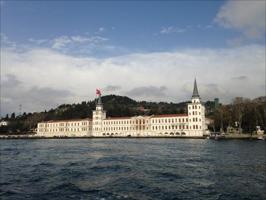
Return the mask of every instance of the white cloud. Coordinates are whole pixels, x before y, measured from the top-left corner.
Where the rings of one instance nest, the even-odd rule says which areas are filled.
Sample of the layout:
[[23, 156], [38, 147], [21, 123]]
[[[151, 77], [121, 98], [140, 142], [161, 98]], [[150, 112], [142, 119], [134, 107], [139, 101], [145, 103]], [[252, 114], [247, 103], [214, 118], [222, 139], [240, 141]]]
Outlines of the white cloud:
[[77, 35], [75, 36], [61, 36], [53, 39], [52, 42], [52, 48], [61, 50], [59, 49], [69, 48], [69, 45], [78, 45], [82, 44], [91, 45], [95, 45], [106, 41], [109, 39], [99, 36], [83, 36]]
[[106, 29], [104, 27], [100, 27], [98, 30], [98, 32], [104, 32]]
[[60, 49], [66, 46], [66, 45], [71, 43], [73, 41], [67, 36], [61, 36], [59, 37], [54, 39], [53, 41], [52, 48], [56, 49]]
[[0, 33], [0, 38], [1, 46], [4, 46], [10, 49], [15, 49], [16, 47], [16, 43], [9, 40], [9, 39], [4, 33]]
[[[3, 113], [16, 110], [18, 102], [23, 105], [27, 105], [25, 111], [36, 111], [50, 108], [58, 103], [70, 103], [93, 99], [95, 96], [95, 88], [105, 88], [109, 85], [120, 87], [117, 91], [119, 95], [133, 95], [137, 100], [170, 101], [176, 102], [188, 100], [191, 96], [194, 77], [197, 76], [199, 91], [203, 100], [211, 99], [218, 96], [223, 102], [230, 102], [232, 98], [236, 96], [255, 97], [265, 94], [261, 86], [264, 85], [265, 77], [265, 47], [260, 45], [249, 45], [238, 47], [219, 49], [196, 49], [178, 50], [171, 52], [143, 53], [137, 53], [114, 57], [100, 59], [92, 57], [78, 57], [67, 55], [51, 49], [32, 49], [24, 52], [20, 52], [9, 49], [1, 49], [1, 67], [3, 80], [9, 80], [9, 86], [2, 86], [1, 104]], [[149, 90], [145, 96], [140, 92], [143, 88]], [[51, 102], [42, 100], [43, 99], [54, 99]], [[159, 91], [162, 95], [153, 95]], [[11, 81], [17, 84], [12, 86]], [[242, 76], [246, 79], [236, 78]]]
[[126, 92], [126, 95], [128, 95], [132, 97], [135, 97], [140, 98], [140, 97], [145, 99], [146, 98], [157, 97], [162, 98], [160, 97], [165, 96], [165, 91], [168, 89], [164, 86], [157, 87], [155, 86], [141, 86], [143, 87], [138, 87], [134, 88], [129, 91]]
[[108, 39], [103, 37], [97, 36], [88, 37], [80, 36], [72, 36], [71, 38], [72, 42], [84, 43], [89, 42], [95, 44], [95, 43], [99, 43], [105, 41], [109, 40]]
[[103, 92], [113, 92], [117, 91], [121, 89], [121, 86], [117, 85], [107, 85], [104, 89], [103, 87]]
[[265, 17], [266, 1], [263, 0], [261, 1], [252, 0], [254, 1], [238, 1], [230, 0], [225, 3], [221, 8], [218, 13], [215, 19], [215, 22], [227, 28], [230, 28], [238, 30], [242, 32], [246, 37], [251, 38], [256, 38], [265, 37], [265, 29], [266, 19]]
[[199, 24], [196, 25], [188, 25], [183, 27], [171, 26], [166, 27], [162, 27], [160, 31], [160, 34], [165, 34], [165, 35], [167, 34], [182, 33], [192, 30], [200, 30], [198, 29], [204, 30], [208, 30], [214, 27], [213, 26], [212, 24], [203, 25]]
[[185, 28], [181, 28], [170, 26], [166, 27], [162, 27], [160, 31], [161, 34], [166, 34], [177, 33], [181, 33], [186, 32], [186, 29]]
[[49, 41], [46, 39], [39, 39], [29, 38], [28, 41], [32, 43], [34, 43], [38, 45], [44, 44], [45, 43]]

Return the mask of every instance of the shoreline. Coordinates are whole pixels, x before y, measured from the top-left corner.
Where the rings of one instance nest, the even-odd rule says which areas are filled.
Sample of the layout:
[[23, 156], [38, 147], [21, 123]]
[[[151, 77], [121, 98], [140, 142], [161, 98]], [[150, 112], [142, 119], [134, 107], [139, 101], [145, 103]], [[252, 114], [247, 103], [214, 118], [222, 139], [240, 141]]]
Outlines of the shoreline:
[[177, 136], [173, 136], [169, 137], [165, 136], [159, 137], [161, 136], [137, 136], [125, 137], [121, 136], [113, 137], [98, 137], [94, 136], [74, 137], [60, 137], [56, 136], [52, 137], [48, 137], [32, 136], [21, 136], [15, 135], [17, 136], [0, 136], [0, 139], [144, 139], [148, 138], [153, 139], [190, 139], [206, 139], [206, 137], [205, 136], [201, 137], [193, 137]]
[[55, 136], [51, 137], [44, 137], [32, 135], [0, 135], [0, 140], [3, 139], [3, 140], [8, 139], [148, 139], [197, 139], [203, 139], [222, 140], [262, 140], [266, 141], [266, 134], [262, 135], [251, 135], [253, 136], [246, 134], [238, 134], [234, 135], [222, 135], [224, 136], [219, 135], [218, 137], [212, 136], [190, 136], [192, 137], [186, 136], [137, 136], [125, 137], [121, 136], [115, 137], [102, 137], [88, 136], [72, 137], [74, 136], [66, 137], [68, 136], [60, 137]]

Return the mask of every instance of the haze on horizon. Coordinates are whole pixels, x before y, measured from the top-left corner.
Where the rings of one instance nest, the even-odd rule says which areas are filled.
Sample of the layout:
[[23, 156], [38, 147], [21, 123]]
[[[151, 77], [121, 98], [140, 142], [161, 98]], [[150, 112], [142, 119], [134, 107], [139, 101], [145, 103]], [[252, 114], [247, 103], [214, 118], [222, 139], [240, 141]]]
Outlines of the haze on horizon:
[[217, 97], [224, 103], [230, 103], [234, 97], [239, 96], [254, 98], [265, 95], [265, 1], [193, 1], [153, 1], [137, 2], [131, 1], [126, 2], [118, 1], [109, 2], [83, 1], [25, 1], [1, 1], [0, 5], [1, 11], [1, 116], [13, 112], [18, 112], [18, 105], [23, 104], [23, 112], [43, 111], [64, 103], [72, 103], [91, 100], [95, 98], [95, 88], [101, 88], [103, 95], [111, 94], [124, 95], [137, 100], [178, 102], [190, 99], [192, 93], [194, 77], [197, 78], [199, 92], [204, 102]]

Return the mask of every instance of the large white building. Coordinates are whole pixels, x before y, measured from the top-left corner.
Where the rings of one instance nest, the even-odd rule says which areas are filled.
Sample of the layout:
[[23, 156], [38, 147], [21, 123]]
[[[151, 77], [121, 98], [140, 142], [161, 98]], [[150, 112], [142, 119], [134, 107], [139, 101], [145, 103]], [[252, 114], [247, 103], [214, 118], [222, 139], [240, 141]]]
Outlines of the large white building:
[[96, 108], [93, 112], [92, 119], [63, 120], [42, 122], [38, 123], [37, 132], [37, 136], [44, 137], [178, 137], [201, 137], [206, 134], [206, 130], [207, 128], [205, 120], [205, 108], [200, 99], [199, 93], [198, 92], [196, 80], [195, 79], [193, 94], [190, 102], [187, 106], [187, 114], [173, 114], [157, 115], [145, 116], [123, 117], [115, 117], [107, 118], [106, 112], [103, 107], [101, 99], [101, 95], [99, 92], [98, 96]]

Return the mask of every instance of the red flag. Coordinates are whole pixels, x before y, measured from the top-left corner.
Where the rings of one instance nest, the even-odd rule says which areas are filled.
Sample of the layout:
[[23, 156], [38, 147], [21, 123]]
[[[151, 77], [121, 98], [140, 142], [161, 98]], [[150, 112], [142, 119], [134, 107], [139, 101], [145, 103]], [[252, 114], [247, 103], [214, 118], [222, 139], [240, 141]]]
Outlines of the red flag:
[[96, 89], [96, 95], [101, 95], [101, 91], [98, 89]]

